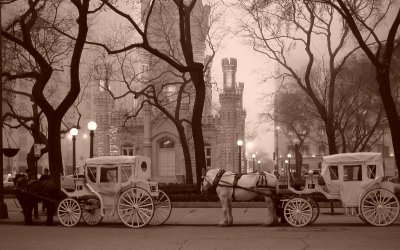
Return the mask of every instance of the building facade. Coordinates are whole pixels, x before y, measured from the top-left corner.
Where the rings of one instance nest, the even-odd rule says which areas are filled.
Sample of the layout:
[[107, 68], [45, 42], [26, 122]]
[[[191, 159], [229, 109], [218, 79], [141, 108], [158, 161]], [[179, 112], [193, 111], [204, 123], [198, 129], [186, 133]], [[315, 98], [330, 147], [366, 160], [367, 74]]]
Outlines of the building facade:
[[[98, 125], [95, 138], [95, 156], [116, 155], [144, 155], [150, 157], [152, 162], [152, 179], [159, 182], [183, 182], [185, 177], [185, 165], [178, 132], [172, 121], [154, 107], [147, 106], [135, 117], [124, 123], [124, 112], [114, 109], [114, 101], [106, 91], [100, 91], [94, 102], [96, 121]], [[237, 172], [239, 167], [239, 158], [237, 140], [244, 138], [244, 133], [246, 113], [242, 102], [244, 83], [236, 81], [237, 62], [235, 58], [226, 58], [221, 61], [224, 77], [223, 92], [219, 95], [220, 105], [220, 115], [212, 115], [211, 106], [206, 104], [203, 117], [203, 128], [207, 168], [221, 168]], [[190, 119], [190, 105], [184, 105], [181, 111], [182, 118]], [[194, 148], [193, 143], [189, 143], [193, 166], [193, 173], [195, 174]], [[191, 128], [187, 125], [186, 129], [187, 137], [191, 138]], [[211, 103], [211, 95], [207, 95], [206, 103]], [[245, 164], [241, 165], [243, 172]]]

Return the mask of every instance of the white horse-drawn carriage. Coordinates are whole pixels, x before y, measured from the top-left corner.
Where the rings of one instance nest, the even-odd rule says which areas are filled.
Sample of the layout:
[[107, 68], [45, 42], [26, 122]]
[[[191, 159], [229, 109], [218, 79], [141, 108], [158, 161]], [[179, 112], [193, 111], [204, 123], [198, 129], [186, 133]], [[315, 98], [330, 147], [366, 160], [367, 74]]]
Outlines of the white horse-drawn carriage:
[[[279, 186], [273, 181], [266, 186], [271, 189], [275, 189], [276, 195], [279, 199], [284, 218], [291, 225], [297, 227], [305, 226], [311, 224], [318, 218], [319, 212], [318, 203], [312, 198], [317, 194], [322, 194], [327, 201], [340, 200], [345, 210], [346, 214], [359, 216], [364, 222], [376, 226], [386, 226], [395, 222], [399, 215], [400, 211], [399, 199], [400, 193], [400, 184], [384, 180], [383, 161], [380, 153], [347, 153], [327, 156], [323, 157], [321, 175], [325, 184], [320, 185], [318, 180], [320, 176], [319, 171], [311, 171], [305, 174], [305, 185], [301, 188], [294, 188], [291, 183], [290, 178], [287, 179], [287, 189], [283, 190], [279, 190]], [[242, 190], [243, 195], [242, 200], [246, 200], [246, 197], [254, 197], [254, 193], [265, 195], [265, 187], [260, 189], [256, 184], [246, 185], [246, 179], [250, 180], [255, 175], [263, 176], [256, 173], [252, 173], [240, 177], [244, 186], [237, 185], [232, 181], [227, 179], [235, 173], [223, 173], [222, 176], [218, 170], [211, 170], [204, 174], [203, 189], [214, 185], [221, 200], [224, 209], [224, 196], [235, 195], [228, 191], [236, 188]], [[226, 202], [228, 207], [232, 199], [228, 197]], [[223, 221], [229, 221], [229, 214], [227, 219]], [[268, 178], [272, 178], [270, 174]]]
[[76, 225], [81, 219], [89, 225], [96, 225], [100, 223], [105, 216], [112, 217], [117, 214], [119, 218], [126, 226], [134, 228], [139, 228], [148, 224], [155, 225], [159, 225], [165, 222], [169, 218], [171, 211], [171, 203], [166, 193], [158, 189], [158, 183], [149, 181], [151, 168], [149, 157], [139, 156], [107, 156], [87, 159], [84, 168], [84, 174], [73, 176], [63, 176], [61, 180], [62, 191], [68, 196], [60, 202], [57, 209], [57, 215], [59, 220], [62, 225], [70, 227]]

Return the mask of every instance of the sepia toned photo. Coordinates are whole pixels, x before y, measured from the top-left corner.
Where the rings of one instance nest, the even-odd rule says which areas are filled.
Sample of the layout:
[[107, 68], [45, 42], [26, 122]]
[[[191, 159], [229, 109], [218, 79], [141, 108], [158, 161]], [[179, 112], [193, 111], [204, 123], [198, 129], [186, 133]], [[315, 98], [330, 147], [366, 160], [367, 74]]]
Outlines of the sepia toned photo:
[[179, 250], [206, 249], [261, 249], [399, 249], [400, 219], [400, 0], [0, 0], [0, 108], [1, 112], [0, 161], [3, 184], [0, 188], [0, 249], [97, 249]]

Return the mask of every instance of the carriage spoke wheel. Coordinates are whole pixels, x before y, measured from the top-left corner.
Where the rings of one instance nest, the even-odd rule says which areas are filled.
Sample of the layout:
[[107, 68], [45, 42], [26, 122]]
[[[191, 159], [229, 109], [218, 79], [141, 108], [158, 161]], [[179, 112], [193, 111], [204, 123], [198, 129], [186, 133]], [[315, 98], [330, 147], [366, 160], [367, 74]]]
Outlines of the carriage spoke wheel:
[[312, 208], [312, 218], [310, 222], [309, 223], [310, 225], [314, 223], [318, 218], [320, 213], [320, 209], [318, 204], [314, 199], [310, 198], [306, 200], [311, 204]]
[[126, 226], [134, 228], [139, 228], [144, 226], [148, 224], [151, 220], [153, 216], [154, 212], [154, 204], [150, 194], [145, 190], [141, 188], [137, 187], [131, 187], [124, 191], [120, 196], [118, 200], [117, 207], [118, 215], [120, 219]]
[[57, 216], [59, 221], [63, 226], [70, 227], [75, 226], [79, 221], [81, 217], [82, 211], [78, 202], [78, 201], [72, 198], [64, 198], [59, 204], [57, 210]]
[[379, 188], [368, 191], [361, 200], [360, 206], [361, 214], [364, 219], [370, 224], [376, 226], [386, 226], [392, 224], [396, 220], [399, 215], [400, 208], [399, 201], [393, 193], [386, 189]]
[[159, 194], [154, 200], [153, 198], [154, 206], [155, 206], [153, 218], [151, 220], [149, 224], [152, 225], [160, 225], [167, 221], [171, 213], [172, 208], [170, 200], [166, 193], [160, 190], [159, 189]]
[[103, 217], [101, 214], [101, 209], [99, 208], [95, 208], [93, 209], [89, 209], [87, 210], [83, 209], [82, 212], [82, 218], [85, 222], [87, 224], [91, 226], [97, 225], [102, 222]]
[[302, 198], [294, 198], [289, 200], [286, 204], [284, 208], [284, 216], [287, 222], [291, 225], [297, 227], [301, 227], [305, 226], [311, 222], [313, 217], [313, 209], [311, 203], [306, 200]]

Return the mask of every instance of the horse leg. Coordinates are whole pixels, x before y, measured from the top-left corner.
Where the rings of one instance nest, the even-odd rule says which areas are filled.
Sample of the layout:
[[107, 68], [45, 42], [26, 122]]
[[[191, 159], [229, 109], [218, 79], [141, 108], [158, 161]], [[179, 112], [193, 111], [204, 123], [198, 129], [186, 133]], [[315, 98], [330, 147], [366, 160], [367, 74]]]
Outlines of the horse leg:
[[34, 208], [33, 204], [27, 204], [26, 207], [25, 212], [26, 210], [25, 217], [25, 224], [28, 225], [33, 225], [33, 221], [32, 217], [33, 209]]
[[55, 204], [51, 202], [43, 202], [43, 206], [46, 208], [47, 212], [47, 216], [46, 225], [50, 226], [53, 225], [53, 218], [55, 211]]
[[229, 224], [229, 204], [228, 197], [224, 195], [222, 196], [221, 194], [220, 199], [220, 201], [222, 206], [223, 216], [222, 220], [219, 222], [218, 226], [228, 226]]
[[230, 227], [233, 223], [232, 207], [232, 199], [229, 199], [228, 202], [228, 225], [230, 225]]
[[268, 197], [265, 197], [265, 201], [267, 206], [267, 215], [265, 221], [263, 225], [265, 226], [269, 226], [274, 224], [277, 220], [276, 211], [276, 207], [275, 203], [272, 198]]
[[20, 201], [21, 209], [22, 207], [22, 212], [24, 217], [24, 221], [25, 225], [28, 225], [28, 209], [26, 205], [21, 203]]

